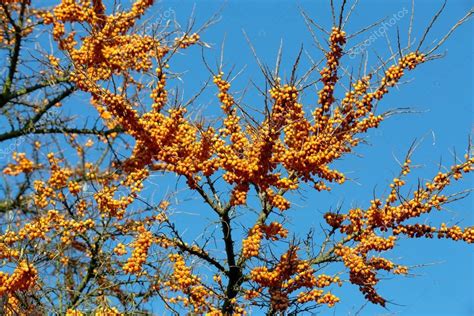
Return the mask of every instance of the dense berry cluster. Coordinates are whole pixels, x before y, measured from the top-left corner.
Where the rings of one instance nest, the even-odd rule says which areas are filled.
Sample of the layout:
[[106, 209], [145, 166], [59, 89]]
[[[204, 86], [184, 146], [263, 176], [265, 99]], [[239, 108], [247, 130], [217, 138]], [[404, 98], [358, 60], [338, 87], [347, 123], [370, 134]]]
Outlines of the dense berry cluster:
[[[142, 265], [146, 262], [147, 258], [148, 250], [152, 244], [153, 238], [152, 233], [143, 229], [142, 229], [133, 244], [133, 248], [132, 255], [123, 266], [123, 270], [128, 273], [132, 274], [134, 273], [138, 273], [142, 271]], [[117, 250], [120, 252], [122, 250]]]
[[265, 239], [275, 241], [281, 238], [286, 238], [289, 232], [283, 227], [281, 223], [273, 222], [268, 225], [255, 225], [248, 233], [248, 237], [242, 241], [242, 254], [244, 258], [249, 258], [257, 256], [259, 253], [260, 248], [262, 239], [265, 237]]
[[32, 289], [36, 283], [38, 277], [37, 276], [38, 273], [34, 266], [25, 261], [21, 261], [11, 275], [9, 275], [3, 272], [0, 272], [0, 295], [3, 295], [7, 293], [13, 293], [16, 291], [26, 291]]
[[14, 176], [18, 175], [22, 173], [29, 173], [33, 171], [35, 166], [33, 162], [27, 158], [25, 153], [18, 153], [14, 152], [13, 155], [13, 159], [15, 160], [15, 164], [9, 164], [3, 171], [4, 174]]
[[298, 293], [297, 298], [298, 302], [305, 303], [312, 301], [321, 304], [325, 304], [331, 307], [340, 300], [329, 292], [325, 293], [320, 289], [314, 289], [315, 287], [320, 288], [326, 287], [334, 283], [341, 284], [339, 277], [332, 277], [325, 275], [315, 276], [315, 271], [311, 266], [310, 262], [299, 259], [297, 254], [298, 248], [292, 246], [286, 253], [282, 255], [278, 263], [273, 267], [269, 268], [264, 266], [253, 268], [250, 275], [252, 280], [260, 286], [258, 290], [251, 294], [257, 297], [264, 288], [268, 289], [268, 293], [271, 297], [271, 306], [274, 311], [284, 312], [289, 307], [291, 299], [291, 294], [299, 290], [304, 290]]
[[337, 27], [333, 27], [330, 36], [330, 45], [329, 50], [326, 54], [326, 66], [320, 71], [321, 79], [324, 85], [323, 89], [319, 90], [319, 99], [318, 101], [321, 105], [321, 109], [320, 107], [322, 113], [327, 112], [330, 108], [334, 101], [334, 97], [333, 96], [335, 88], [335, 85], [338, 80], [337, 72], [339, 68], [339, 64], [343, 51], [343, 47], [346, 42], [346, 35], [344, 31]]
[[222, 315], [219, 310], [214, 307], [209, 301], [212, 300], [214, 295], [203, 286], [200, 278], [192, 274], [191, 269], [187, 267], [184, 259], [181, 255], [175, 254], [171, 254], [169, 257], [170, 261], [173, 262], [173, 271], [169, 280], [164, 282], [161, 286], [167, 289], [168, 291], [182, 293], [182, 295], [178, 295], [167, 299], [168, 303], [181, 303], [184, 307], [191, 308], [192, 311], [196, 313], [208, 313], [211, 315]]

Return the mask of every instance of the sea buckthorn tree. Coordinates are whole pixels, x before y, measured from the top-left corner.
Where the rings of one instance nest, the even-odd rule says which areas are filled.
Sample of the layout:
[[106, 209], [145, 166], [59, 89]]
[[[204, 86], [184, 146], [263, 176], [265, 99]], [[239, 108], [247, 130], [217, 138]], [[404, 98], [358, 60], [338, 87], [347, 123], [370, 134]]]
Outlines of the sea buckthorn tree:
[[[3, 178], [1, 184], [0, 213], [5, 214], [11, 211], [21, 210], [24, 214], [31, 212], [27, 202], [31, 197], [31, 191], [35, 172], [39, 171], [46, 156], [43, 151], [53, 144], [54, 151], [62, 151], [59, 145], [71, 144], [78, 135], [89, 136], [99, 135], [105, 138], [121, 132], [119, 128], [110, 129], [101, 122], [86, 123], [61, 105], [77, 92], [77, 88], [70, 80], [71, 63], [66, 59], [60, 60], [52, 46], [46, 44], [51, 37], [44, 24], [44, 18], [50, 8], [32, 4], [28, 1], [0, 1], [0, 52], [1, 56], [0, 97], [0, 157], [2, 170], [7, 167], [8, 163], [14, 161], [17, 167], [7, 168], [5, 174], [14, 175], [23, 174], [15, 178]], [[26, 159], [26, 151], [30, 153]]]
[[[345, 295], [335, 295], [334, 288], [355, 285], [369, 302], [385, 306], [387, 301], [376, 289], [382, 277], [409, 274], [409, 267], [391, 260], [388, 254], [404, 238], [444, 238], [467, 243], [474, 242], [474, 227], [430, 226], [422, 220], [434, 210], [442, 210], [461, 195], [448, 193], [448, 186], [473, 170], [474, 158], [469, 147], [462, 159], [407, 193], [406, 177], [413, 167], [411, 148], [400, 167], [400, 173], [388, 186], [388, 195], [371, 198], [369, 207], [327, 212], [321, 219], [321, 228], [314, 228], [323, 241], [317, 246], [300, 233], [291, 231], [286, 226], [300, 189], [328, 190], [346, 181], [346, 175], [333, 164], [357, 148], [368, 131], [379, 127], [388, 114], [377, 110], [380, 103], [400, 83], [405, 74], [440, 56], [436, 52], [453, 31], [473, 15], [470, 10], [443, 38], [423, 49], [423, 44], [441, 11], [436, 14], [418, 42], [403, 46], [398, 38], [398, 49], [371, 67], [364, 66], [357, 76], [347, 74], [341, 67], [351, 35], [344, 30], [357, 1], [349, 8], [344, 0], [336, 10], [332, 2], [333, 26], [327, 31], [304, 13], [303, 17], [311, 29], [327, 36], [326, 45], [317, 41], [324, 58], [299, 77], [296, 72], [302, 53], [298, 56], [288, 79], [281, 79], [279, 65], [273, 71], [259, 62], [267, 87], [257, 89], [265, 98], [260, 115], [252, 116], [233, 93], [230, 70], [203, 62], [212, 79], [202, 90], [214, 89], [221, 113], [220, 119], [193, 118], [189, 113], [196, 96], [184, 102], [174, 94], [180, 74], [173, 72], [172, 59], [192, 46], [208, 47], [203, 31], [217, 20], [213, 19], [197, 28], [192, 18], [187, 28], [161, 19], [149, 29], [141, 26], [143, 19], [152, 19], [153, 0], [136, 0], [122, 6], [100, 0], [62, 0], [50, 9], [37, 10], [28, 0], [2, 1], [2, 44], [11, 54], [1, 99], [10, 111], [17, 113], [19, 135], [49, 131], [35, 128], [35, 116], [25, 113], [47, 111], [75, 90], [90, 101], [80, 106], [93, 108], [100, 128], [78, 129], [55, 125], [49, 132], [61, 134], [61, 139], [46, 146], [28, 137], [29, 150], [12, 152], [12, 160], [2, 169], [5, 177], [25, 183], [25, 187], [14, 188], [20, 202], [6, 208], [15, 215], [3, 224], [0, 239], [2, 312], [9, 315], [47, 314], [86, 315], [153, 314], [158, 309], [176, 314], [243, 315], [252, 310], [273, 315], [302, 312], [336, 305]], [[39, 93], [60, 95], [43, 103], [27, 104], [19, 95], [28, 92], [29, 81], [15, 74], [22, 46], [18, 40], [28, 34], [30, 23], [37, 23], [51, 35], [58, 48], [45, 65], [53, 73], [31, 73], [40, 86], [42, 75], [49, 77]], [[203, 229], [199, 239], [188, 239], [180, 224], [179, 200], [184, 188], [200, 198], [209, 221], [198, 224]], [[180, 187], [157, 202], [149, 200], [147, 190], [160, 190], [149, 178], [164, 174], [177, 175]], [[319, 91], [311, 97], [311, 111], [305, 113], [302, 96], [315, 85]], [[342, 268], [336, 273], [325, 272], [325, 267], [335, 264]], [[350, 87], [341, 95], [340, 84], [349, 77]], [[96, 141], [83, 135], [95, 134]], [[68, 65], [61, 69], [59, 59]]]

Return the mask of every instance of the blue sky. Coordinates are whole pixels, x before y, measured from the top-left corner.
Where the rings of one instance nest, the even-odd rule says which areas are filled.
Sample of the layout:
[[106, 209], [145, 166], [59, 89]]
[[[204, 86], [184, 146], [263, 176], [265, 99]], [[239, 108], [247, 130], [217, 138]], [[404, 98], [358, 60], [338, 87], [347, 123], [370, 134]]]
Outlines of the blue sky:
[[[379, 106], [380, 112], [399, 107], [416, 109], [418, 113], [395, 116], [383, 122], [379, 129], [370, 131], [367, 135], [368, 144], [359, 146], [352, 155], [347, 156], [336, 165], [353, 180], [333, 189], [330, 193], [316, 193], [307, 188], [303, 198], [292, 199], [296, 207], [290, 211], [291, 221], [287, 226], [294, 231], [304, 231], [312, 227], [319, 227], [321, 215], [331, 207], [342, 204], [344, 211], [353, 206], [367, 206], [375, 191], [378, 195], [384, 194], [389, 181], [399, 173], [397, 159], [402, 159], [413, 141], [418, 140], [420, 144], [412, 160], [419, 166], [409, 178], [414, 186], [418, 178], [427, 179], [437, 172], [440, 160], [446, 167], [453, 163], [453, 151], [463, 155], [473, 126], [472, 96], [473, 80], [473, 23], [469, 22], [457, 30], [440, 51], [446, 53], [446, 57], [422, 65], [406, 77], [411, 81], [392, 90]], [[219, 62], [221, 45], [225, 38], [224, 71], [235, 67], [234, 73], [244, 70], [233, 82], [233, 90], [238, 92], [246, 88], [250, 79], [262, 87], [264, 81], [242, 31], [246, 33], [253, 44], [262, 62], [270, 66], [274, 65], [278, 48], [283, 41], [282, 79], [290, 72], [292, 63], [301, 46], [317, 61], [322, 56], [315, 46], [300, 14], [300, 7], [320, 25], [330, 28], [331, 16], [327, 1], [235, 1], [163, 1], [158, 3], [152, 15], [162, 15], [166, 18], [174, 17], [184, 25], [194, 7], [197, 27], [220, 10], [221, 20], [202, 34], [202, 39], [212, 47], [204, 52], [206, 60], [212, 66]], [[389, 255], [399, 263], [408, 265], [427, 264], [413, 271], [417, 277], [384, 279], [378, 288], [381, 294], [391, 302], [386, 309], [367, 304], [358, 315], [398, 315], [402, 316], [423, 315], [474, 315], [474, 268], [472, 245], [442, 240], [402, 240], [398, 249]], [[345, 29], [350, 34], [382, 18], [392, 19], [394, 13], [399, 18], [388, 29], [389, 37], [394, 41], [398, 27], [405, 44], [412, 1], [386, 1], [362, 0]], [[210, 76], [203, 65], [200, 48], [191, 48], [171, 63], [173, 71], [184, 71], [181, 81], [185, 97], [191, 97]], [[472, 196], [449, 206], [449, 210], [442, 213], [434, 213], [422, 219], [427, 223], [436, 225], [443, 221], [449, 224], [474, 225]], [[201, 229], [196, 223], [196, 216], [204, 219], [212, 216], [194, 196], [180, 197], [181, 216], [179, 224], [185, 231], [191, 241]], [[472, 6], [472, 1], [451, 1], [428, 37], [427, 44], [442, 37]], [[364, 304], [363, 297], [354, 286], [346, 286], [333, 292], [341, 297], [341, 303], [331, 310], [323, 309], [322, 315], [354, 315]], [[442, 2], [437, 0], [416, 1], [414, 26], [412, 38], [419, 39], [428, 23]], [[219, 113], [219, 107], [214, 96], [215, 90], [210, 89], [192, 105], [196, 112], [214, 119]], [[144, 191], [150, 200], [157, 199], [174, 188], [174, 178], [163, 177], [156, 180], [152, 178], [148, 184], [157, 184]], [[377, 62], [376, 53], [381, 56], [390, 55], [385, 38], [378, 37], [367, 45], [369, 65]], [[87, 102], [88, 98], [75, 98], [65, 105], [68, 110], [85, 118], [94, 112]], [[263, 105], [255, 90], [250, 87], [244, 100], [245, 104], [259, 108]], [[303, 97], [306, 108], [311, 109], [316, 103], [316, 90], [308, 89]], [[473, 188], [472, 176], [463, 180], [462, 185], [453, 187], [452, 191]], [[370, 31], [357, 37], [349, 46], [370, 38]], [[357, 55], [355, 59], [346, 57], [342, 62], [349, 66], [359, 62]], [[301, 68], [309, 63], [306, 57]]]

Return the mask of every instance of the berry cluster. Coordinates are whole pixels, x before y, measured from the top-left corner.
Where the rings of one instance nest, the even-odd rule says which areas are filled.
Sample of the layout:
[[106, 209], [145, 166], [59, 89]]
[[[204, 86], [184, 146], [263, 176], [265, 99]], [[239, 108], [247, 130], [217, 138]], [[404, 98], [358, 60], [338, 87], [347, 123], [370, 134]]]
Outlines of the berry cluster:
[[194, 33], [190, 35], [187, 34], [181, 37], [179, 37], [175, 38], [175, 42], [177, 46], [183, 49], [187, 48], [195, 44], [199, 41], [200, 37], [199, 34], [195, 33]]
[[133, 248], [132, 255], [123, 266], [123, 270], [127, 273], [136, 274], [142, 271], [142, 265], [146, 262], [148, 253], [148, 249], [149, 249], [151, 245], [153, 240], [153, 236], [151, 232], [142, 229], [133, 244]]

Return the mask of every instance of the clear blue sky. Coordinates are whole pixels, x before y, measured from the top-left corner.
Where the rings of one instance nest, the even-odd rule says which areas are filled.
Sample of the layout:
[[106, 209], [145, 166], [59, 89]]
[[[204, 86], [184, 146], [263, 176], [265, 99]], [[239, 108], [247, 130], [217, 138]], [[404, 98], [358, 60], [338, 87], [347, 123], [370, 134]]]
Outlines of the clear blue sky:
[[[380, 104], [380, 111], [401, 107], [411, 107], [423, 113], [397, 116], [385, 121], [379, 129], [369, 132], [367, 139], [370, 145], [361, 145], [355, 152], [363, 157], [352, 155], [337, 164], [355, 180], [335, 189], [330, 193], [313, 193], [308, 189], [305, 201], [298, 201], [300, 207], [292, 213], [292, 225], [294, 230], [303, 231], [312, 225], [317, 227], [322, 214], [331, 206], [342, 203], [345, 209], [355, 205], [366, 206], [374, 191], [383, 194], [387, 184], [399, 171], [395, 157], [402, 159], [414, 139], [423, 140], [412, 160], [420, 166], [410, 179], [415, 186], [418, 178], [430, 178], [437, 170], [440, 160], [449, 165], [453, 160], [453, 151], [464, 153], [473, 126], [472, 97], [473, 49], [472, 45], [473, 25], [471, 21], [459, 29], [439, 52], [447, 52], [446, 57], [423, 65], [409, 75], [411, 82], [394, 91]], [[235, 90], [242, 90], [250, 78], [259, 84], [264, 82], [242, 32], [246, 32], [264, 63], [274, 66], [276, 53], [282, 39], [284, 47], [283, 74], [291, 71], [290, 65], [302, 43], [316, 61], [321, 56], [315, 47], [299, 13], [299, 5], [322, 26], [330, 27], [330, 12], [326, 1], [229, 1], [225, 4], [215, 1], [164, 1], [159, 4], [165, 14], [173, 14], [183, 23], [195, 5], [197, 26], [221, 8], [221, 21], [202, 34], [202, 39], [214, 47], [204, 54], [211, 66], [219, 60], [220, 46], [225, 36], [224, 62], [226, 71], [235, 65], [236, 71], [246, 68], [237, 80]], [[474, 315], [473, 245], [440, 240], [405, 240], [390, 257], [408, 265], [434, 264], [414, 270], [416, 277], [384, 280], [378, 289], [391, 302], [386, 309], [368, 304], [359, 315], [398, 315], [403, 316], [426, 315]], [[398, 22], [387, 31], [393, 41], [396, 37], [396, 28], [399, 27], [402, 41], [406, 41], [411, 1], [366, 1], [362, 0], [347, 27], [348, 34], [383, 18], [399, 14]], [[425, 223], [436, 224], [442, 221], [467, 226], [473, 225], [473, 199], [469, 198], [449, 206], [449, 212], [429, 214]], [[444, 13], [429, 35], [427, 43], [441, 38], [452, 25], [470, 9], [472, 1], [449, 1]], [[174, 62], [174, 69], [190, 70], [183, 77], [185, 92], [190, 93], [197, 90], [196, 82], [207, 77], [200, 63], [199, 50], [189, 50], [187, 62]], [[362, 296], [355, 287], [344, 287], [342, 291], [336, 291], [343, 299], [333, 310], [322, 310], [322, 315], [354, 315], [364, 303]], [[418, 40], [442, 1], [416, 1], [413, 37]], [[368, 47], [371, 62], [377, 62], [373, 50], [382, 57], [389, 54], [385, 38], [379, 38]], [[200, 98], [198, 107], [211, 114], [216, 106], [214, 99]], [[250, 90], [245, 102], [256, 107], [263, 106]], [[308, 91], [305, 97], [308, 107], [315, 103], [315, 95]], [[472, 177], [457, 188], [472, 188]], [[356, 38], [357, 43], [369, 37], [369, 32]], [[189, 222], [184, 220], [183, 227], [196, 221], [190, 216]]]
[[[382, 195], [388, 183], [399, 171], [396, 158], [402, 159], [413, 141], [423, 139], [413, 158], [414, 162], [420, 166], [409, 179], [414, 186], [419, 178], [428, 178], [436, 173], [440, 160], [447, 166], [453, 162], [453, 150], [463, 155], [473, 126], [472, 96], [473, 82], [473, 22], [460, 27], [439, 52], [447, 52], [445, 58], [424, 64], [407, 77], [412, 81], [393, 90], [380, 105], [380, 112], [402, 106], [417, 109], [420, 113], [393, 117], [384, 122], [379, 129], [369, 132], [367, 136], [368, 145], [362, 145], [356, 149], [356, 155], [348, 156], [337, 164], [353, 181], [334, 188], [331, 193], [315, 193], [308, 189], [303, 200], [294, 202], [299, 205], [291, 213], [292, 221], [289, 227], [296, 231], [306, 231], [310, 226], [318, 227], [323, 213], [341, 202], [345, 211], [352, 206], [366, 206], [375, 192]], [[316, 61], [322, 56], [312, 42], [299, 11], [300, 6], [321, 25], [330, 28], [330, 11], [326, 1], [229, 1], [225, 3], [214, 1], [174, 1], [164, 0], [158, 4], [153, 14], [176, 17], [183, 25], [194, 7], [198, 26], [221, 8], [221, 21], [204, 32], [201, 38], [213, 47], [204, 53], [210, 65], [215, 65], [219, 58], [221, 44], [225, 37], [224, 70], [235, 66], [236, 71], [246, 68], [236, 80], [234, 90], [243, 90], [251, 79], [260, 85], [264, 82], [242, 32], [246, 32], [264, 63], [274, 65], [278, 47], [283, 39], [283, 77], [291, 71], [291, 63], [302, 45]], [[368, 304], [359, 315], [394, 315], [405, 316], [428, 315], [474, 316], [474, 266], [472, 245], [441, 240], [404, 240], [390, 257], [405, 265], [430, 264], [413, 271], [417, 277], [382, 280], [378, 288], [381, 294], [391, 302], [386, 309]], [[349, 34], [382, 18], [390, 19], [395, 14], [399, 14], [398, 20], [387, 32], [393, 41], [399, 26], [402, 42], [406, 41], [411, 1], [386, 1], [362, 0], [346, 29]], [[200, 49], [190, 48], [182, 58], [177, 58], [171, 65], [175, 71], [187, 71], [182, 77], [185, 96], [192, 95], [209, 76], [201, 62]], [[448, 212], [430, 214], [422, 220], [435, 225], [442, 221], [463, 226], [474, 226], [473, 199], [469, 198], [449, 206]], [[454, 23], [470, 9], [473, 1], [453, 0], [448, 3], [445, 11], [433, 29], [426, 43], [440, 39]], [[364, 303], [362, 296], [353, 285], [334, 290], [342, 299], [332, 310], [322, 309], [321, 315], [355, 315]], [[437, 0], [416, 0], [413, 38], [419, 39], [427, 24], [442, 2]], [[180, 225], [187, 229], [188, 239], [201, 229], [195, 222], [197, 212], [204, 219], [212, 214], [199, 213], [203, 203], [190, 197], [189, 201], [180, 201], [185, 208]], [[195, 108], [212, 117], [218, 114], [218, 105], [211, 89], [195, 102]], [[377, 61], [373, 51], [383, 57], [389, 54], [385, 38], [378, 38], [366, 48], [370, 55], [369, 63]], [[250, 88], [244, 103], [257, 107], [263, 105]], [[304, 98], [307, 109], [316, 103], [316, 93], [308, 89]], [[152, 189], [165, 191], [175, 182], [164, 183], [162, 177]], [[77, 98], [71, 110], [85, 116], [92, 114], [77, 106]], [[473, 187], [472, 176], [453, 190]], [[370, 37], [371, 31], [355, 38], [354, 44]], [[355, 62], [346, 57], [345, 62]], [[84, 98], [84, 107], [88, 106]]]

